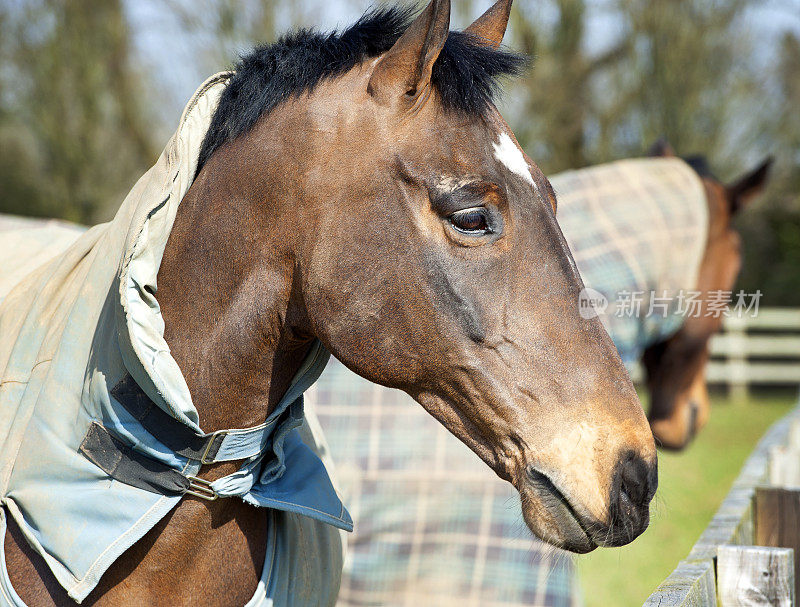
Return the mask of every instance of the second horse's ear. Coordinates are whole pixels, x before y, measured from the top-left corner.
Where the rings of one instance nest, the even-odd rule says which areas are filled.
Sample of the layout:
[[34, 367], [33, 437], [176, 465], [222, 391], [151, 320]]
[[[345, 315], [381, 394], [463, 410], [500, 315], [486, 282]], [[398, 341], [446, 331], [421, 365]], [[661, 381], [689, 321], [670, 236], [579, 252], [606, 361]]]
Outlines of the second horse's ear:
[[675, 151], [665, 137], [661, 137], [650, 147], [647, 153], [648, 157], [675, 157], [676, 155]]
[[496, 49], [500, 47], [509, 21], [512, 0], [498, 0], [480, 17], [468, 27], [465, 31], [479, 39], [486, 44]]
[[771, 156], [763, 161], [758, 167], [741, 177], [732, 184], [726, 187], [729, 202], [732, 213], [736, 213], [748, 204], [764, 190], [773, 160]]
[[413, 104], [430, 85], [433, 66], [447, 39], [449, 33], [450, 13], [450, 0], [431, 0], [428, 6], [424, 9], [392, 47], [377, 63], [369, 80], [368, 91], [380, 103], [386, 105], [397, 102]]

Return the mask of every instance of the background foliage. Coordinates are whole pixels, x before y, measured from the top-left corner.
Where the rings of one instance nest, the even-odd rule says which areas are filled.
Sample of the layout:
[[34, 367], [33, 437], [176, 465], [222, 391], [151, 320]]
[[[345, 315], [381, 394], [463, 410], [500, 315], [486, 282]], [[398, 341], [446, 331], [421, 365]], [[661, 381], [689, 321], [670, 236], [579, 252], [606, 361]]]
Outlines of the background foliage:
[[[747, 256], [739, 286], [749, 291], [759, 288], [770, 305], [800, 305], [800, 12], [800, 0], [517, 0], [508, 44], [534, 56], [534, 67], [529, 76], [511, 86], [504, 111], [522, 144], [547, 174], [643, 153], [658, 137], [666, 137], [680, 154], [706, 153], [721, 179], [730, 181], [771, 153], [777, 161], [768, 193], [738, 218]], [[352, 0], [307, 0], [298, 3], [269, 0], [0, 0], [0, 212], [59, 217], [89, 223], [109, 218], [133, 182], [152, 164], [175, 124], [184, 101], [206, 75], [230, 65], [236, 54], [297, 24], [329, 27], [346, 23], [367, 7], [367, 2]], [[488, 5], [489, 0], [460, 0], [455, 3], [455, 25], [464, 26]]]

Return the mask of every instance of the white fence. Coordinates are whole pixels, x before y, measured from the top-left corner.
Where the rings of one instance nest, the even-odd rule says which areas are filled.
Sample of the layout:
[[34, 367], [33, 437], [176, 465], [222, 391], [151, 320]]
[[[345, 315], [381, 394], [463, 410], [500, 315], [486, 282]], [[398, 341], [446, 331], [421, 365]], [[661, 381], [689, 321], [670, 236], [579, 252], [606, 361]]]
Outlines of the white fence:
[[788, 385], [800, 383], [800, 309], [788, 308], [764, 308], [755, 317], [731, 318], [725, 319], [724, 332], [712, 338], [711, 347], [712, 359], [708, 367], [708, 380], [710, 384], [726, 385], [734, 397], [745, 398], [750, 385]]
[[[708, 384], [727, 387], [732, 398], [745, 399], [752, 386], [795, 386], [800, 384], [800, 308], [762, 308], [755, 317], [731, 317], [725, 319], [723, 331], [711, 339], [711, 359], [707, 368]], [[635, 381], [640, 381], [643, 377], [641, 369], [635, 369], [632, 374]]]

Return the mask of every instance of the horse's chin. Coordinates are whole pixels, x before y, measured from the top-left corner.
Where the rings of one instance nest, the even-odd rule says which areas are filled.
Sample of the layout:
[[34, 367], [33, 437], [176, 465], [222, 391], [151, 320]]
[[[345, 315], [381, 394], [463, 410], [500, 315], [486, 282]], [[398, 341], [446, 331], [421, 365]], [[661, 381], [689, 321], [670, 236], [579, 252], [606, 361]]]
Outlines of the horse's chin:
[[523, 515], [527, 525], [534, 535], [548, 544], [560, 549], [579, 554], [584, 554], [592, 551], [599, 546], [592, 540], [584, 529], [580, 522], [565, 505], [552, 508], [548, 508], [544, 513], [537, 508], [523, 508]]
[[553, 484], [547, 477], [535, 471], [528, 472], [528, 481], [520, 491], [523, 516], [528, 527], [539, 539], [555, 547], [575, 553], [584, 554], [592, 551], [598, 546], [566, 497]]

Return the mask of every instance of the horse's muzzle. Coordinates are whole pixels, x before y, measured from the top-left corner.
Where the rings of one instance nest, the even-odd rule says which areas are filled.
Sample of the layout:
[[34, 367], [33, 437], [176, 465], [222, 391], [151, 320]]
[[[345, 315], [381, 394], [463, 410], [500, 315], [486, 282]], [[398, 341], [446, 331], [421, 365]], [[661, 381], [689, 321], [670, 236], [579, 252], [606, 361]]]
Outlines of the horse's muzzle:
[[628, 544], [641, 534], [649, 525], [649, 505], [657, 488], [657, 466], [629, 452], [621, 458], [614, 470], [609, 495], [608, 517], [606, 521], [600, 521], [586, 515], [544, 474], [529, 465], [526, 471], [528, 486], [547, 510], [547, 517], [559, 527], [557, 532], [541, 538], [558, 547], [577, 553], [586, 553], [599, 546], [612, 547]]

